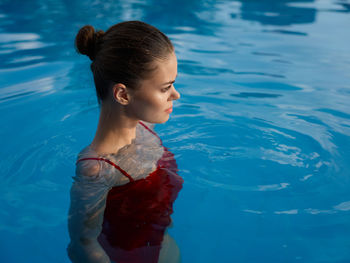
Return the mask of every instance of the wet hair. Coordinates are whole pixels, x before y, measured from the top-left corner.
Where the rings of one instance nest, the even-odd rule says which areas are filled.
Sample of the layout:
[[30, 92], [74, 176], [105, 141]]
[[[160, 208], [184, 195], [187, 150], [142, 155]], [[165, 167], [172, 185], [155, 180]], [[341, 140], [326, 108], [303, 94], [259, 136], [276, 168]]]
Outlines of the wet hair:
[[174, 47], [168, 37], [152, 25], [139, 21], [125, 21], [112, 26], [105, 32], [101, 30], [96, 30], [90, 25], [86, 25], [81, 28], [77, 34], [75, 40], [75, 45], [77, 52], [86, 55], [92, 60], [91, 69], [93, 73], [97, 96], [99, 104], [108, 97], [111, 87], [116, 83], [121, 83], [132, 89], [137, 89], [141, 81], [150, 77], [151, 73], [156, 69], [154, 62], [158, 60], [164, 60], [174, 51]]

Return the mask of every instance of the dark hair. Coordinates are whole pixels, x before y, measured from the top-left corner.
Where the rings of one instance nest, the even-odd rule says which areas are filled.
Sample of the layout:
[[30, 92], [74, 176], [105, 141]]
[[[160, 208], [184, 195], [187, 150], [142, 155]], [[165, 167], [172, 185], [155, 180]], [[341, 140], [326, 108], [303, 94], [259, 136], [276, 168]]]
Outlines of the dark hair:
[[107, 96], [110, 88], [114, 83], [122, 83], [128, 87], [133, 89], [137, 88], [141, 80], [146, 79], [155, 68], [154, 61], [165, 59], [174, 49], [174, 48], [169, 38], [155, 27], [140, 21], [125, 21], [112, 26], [105, 33], [101, 30], [96, 31], [91, 25], [86, 25], [80, 29], [75, 39], [75, 45], [78, 52], [88, 56], [92, 61], [91, 68], [94, 78], [99, 105]]

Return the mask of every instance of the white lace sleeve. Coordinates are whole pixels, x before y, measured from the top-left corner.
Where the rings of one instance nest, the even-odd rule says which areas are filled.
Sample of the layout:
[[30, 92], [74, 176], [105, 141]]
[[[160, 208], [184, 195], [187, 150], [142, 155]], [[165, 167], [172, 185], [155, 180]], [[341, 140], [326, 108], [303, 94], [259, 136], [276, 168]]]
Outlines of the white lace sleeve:
[[76, 167], [76, 174], [71, 190], [71, 202], [69, 211], [68, 224], [70, 239], [70, 243], [68, 247], [68, 254], [72, 262], [101, 263], [109, 263], [110, 261], [108, 256], [98, 242], [97, 239], [102, 229], [103, 216], [105, 208], [106, 198], [108, 192], [110, 188], [106, 182], [106, 179], [100, 175], [101, 166], [100, 161], [90, 160], [79, 162]]

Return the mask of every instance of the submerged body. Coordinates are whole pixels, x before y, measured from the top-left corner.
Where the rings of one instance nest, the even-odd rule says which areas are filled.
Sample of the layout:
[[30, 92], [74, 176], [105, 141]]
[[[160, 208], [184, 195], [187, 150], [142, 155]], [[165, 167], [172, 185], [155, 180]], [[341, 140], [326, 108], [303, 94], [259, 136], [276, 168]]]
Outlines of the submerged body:
[[71, 241], [68, 249], [70, 257], [73, 262], [109, 262], [109, 258], [114, 262], [152, 263], [161, 262], [175, 262], [179, 260], [178, 250], [174, 241], [166, 233], [166, 229], [171, 223], [172, 206], [182, 186], [183, 180], [177, 173], [177, 165], [173, 154], [166, 149], [153, 131], [140, 121], [136, 128], [136, 136], [132, 143], [127, 145], [114, 154], [97, 154], [89, 146], [82, 150], [78, 157], [76, 174], [71, 191], [71, 205], [69, 215], [69, 226]]

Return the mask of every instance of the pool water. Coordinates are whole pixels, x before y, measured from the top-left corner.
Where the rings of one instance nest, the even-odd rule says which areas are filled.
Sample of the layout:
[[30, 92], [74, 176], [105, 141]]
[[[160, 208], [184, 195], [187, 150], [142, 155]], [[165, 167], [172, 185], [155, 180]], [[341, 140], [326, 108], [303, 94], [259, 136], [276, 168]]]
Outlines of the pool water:
[[38, 1], [1, 0], [0, 5], [0, 107], [1, 125], [0, 240], [1, 262], [12, 263], [26, 262], [47, 263], [69, 262], [65, 251], [68, 243], [67, 220], [69, 194], [77, 153], [93, 139], [99, 113], [88, 57], [76, 54], [73, 45], [75, 34], [82, 25], [89, 24], [105, 30], [111, 25], [124, 20], [141, 20], [153, 24], [167, 34], [174, 43], [179, 63], [176, 87], [183, 97], [176, 102], [170, 120], [164, 125], [157, 125], [156, 130], [166, 146], [174, 153], [182, 176], [185, 181], [175, 205], [173, 217], [174, 225], [169, 231], [179, 246], [183, 263], [242, 262], [274, 262], [343, 263], [350, 261], [350, 0], [276, 0], [218, 1], [204, 0], [154, 1], [148, 0], [98, 1]]

